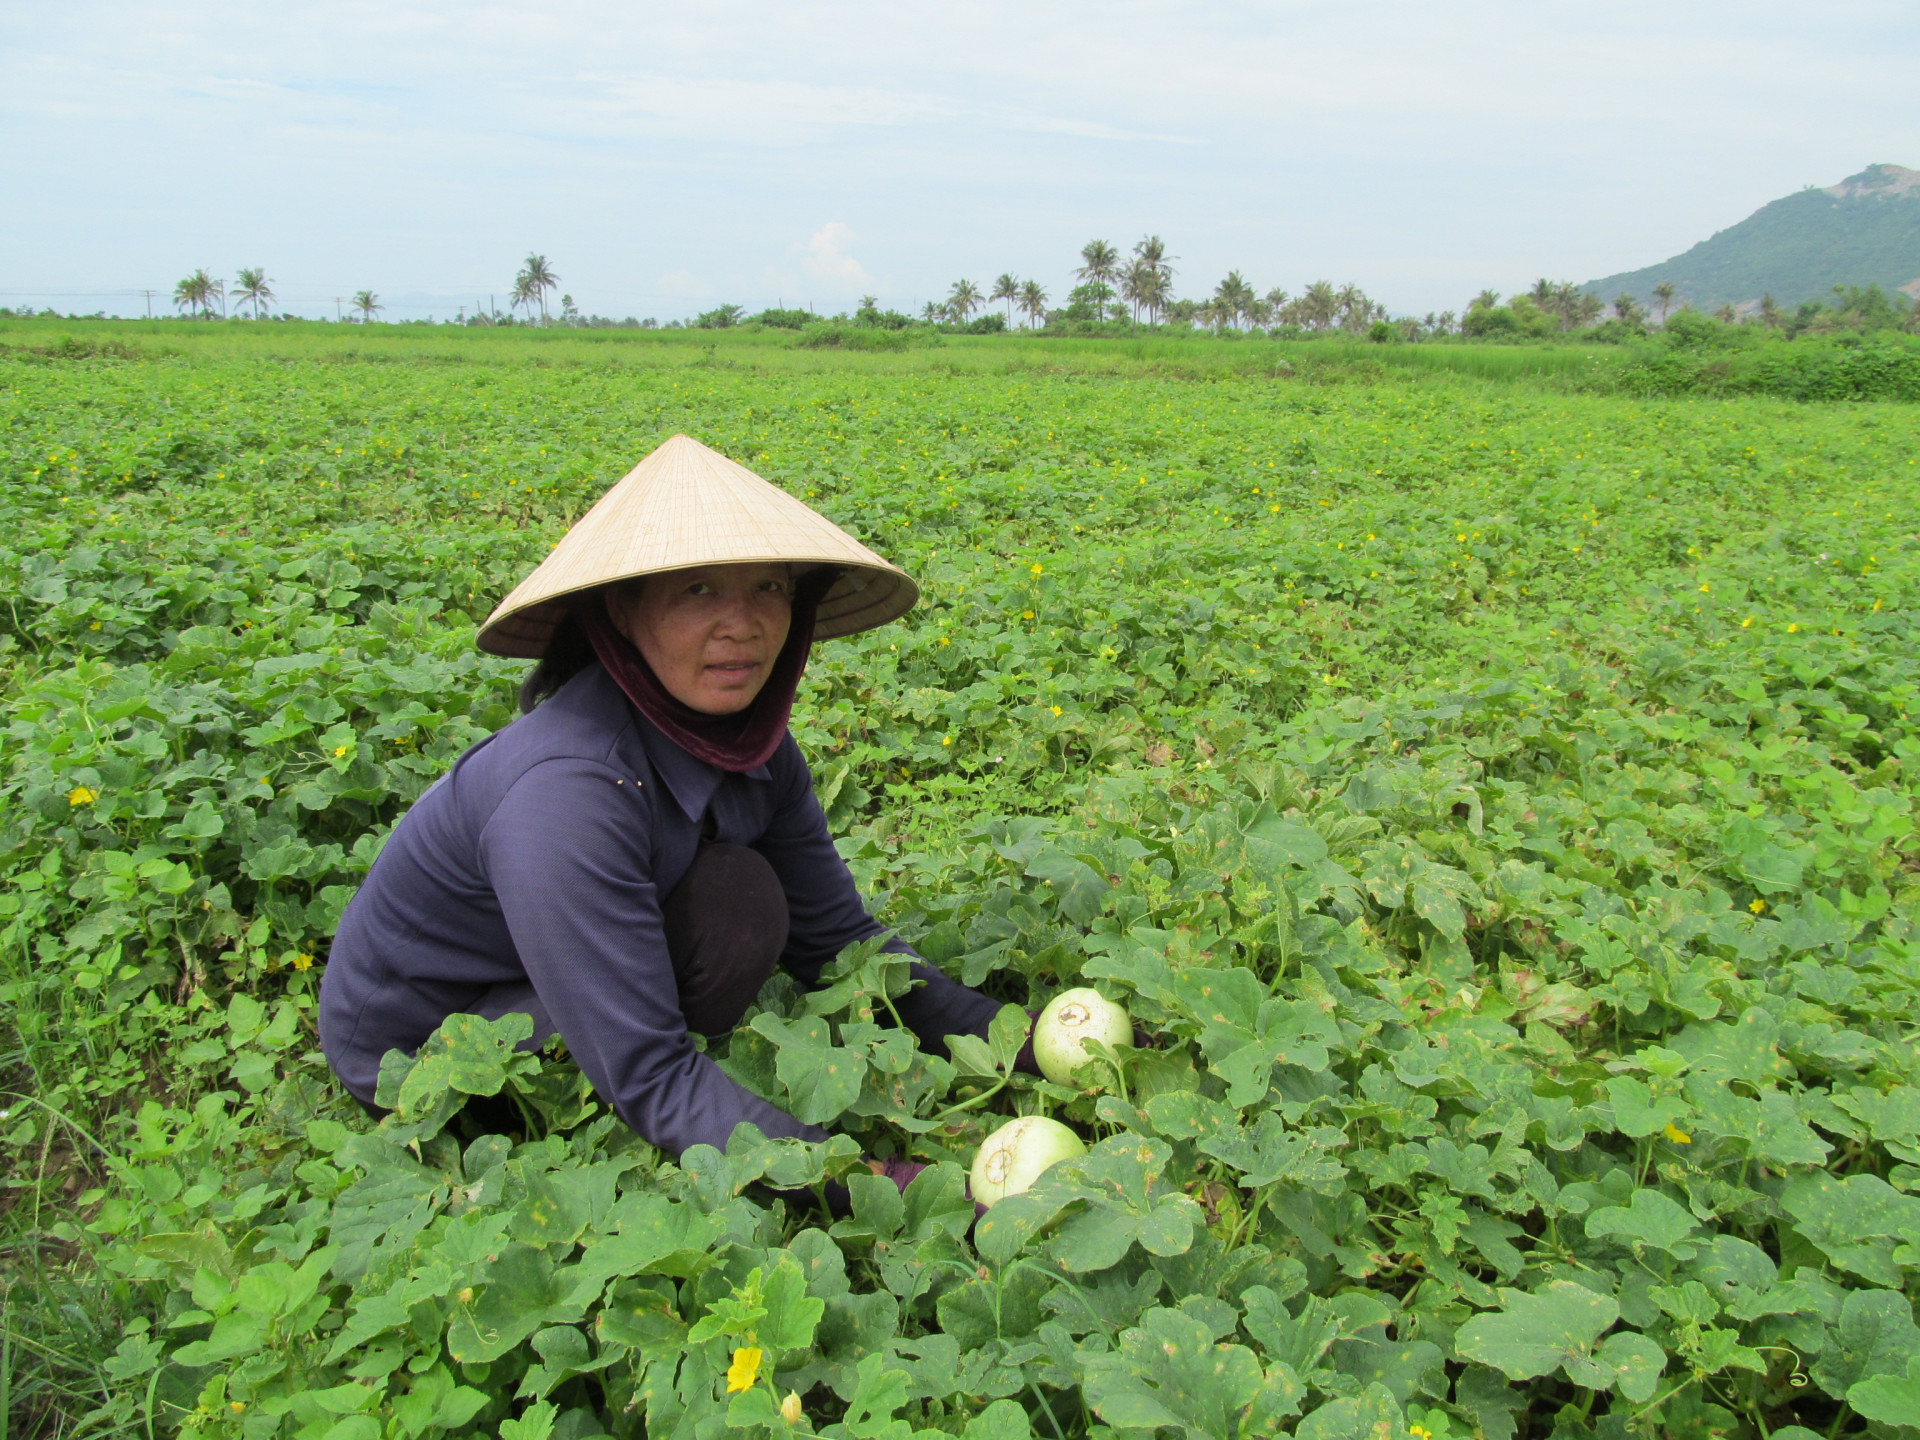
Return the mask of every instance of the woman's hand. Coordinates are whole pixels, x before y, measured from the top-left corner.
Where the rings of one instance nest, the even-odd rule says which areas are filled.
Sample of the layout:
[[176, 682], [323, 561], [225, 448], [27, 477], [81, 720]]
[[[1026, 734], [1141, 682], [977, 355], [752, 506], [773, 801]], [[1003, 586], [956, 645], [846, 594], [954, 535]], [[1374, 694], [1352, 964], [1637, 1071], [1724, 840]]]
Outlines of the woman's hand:
[[893, 1180], [903, 1195], [909, 1184], [927, 1167], [925, 1163], [896, 1159], [884, 1160], [869, 1158], [866, 1163], [873, 1174]]

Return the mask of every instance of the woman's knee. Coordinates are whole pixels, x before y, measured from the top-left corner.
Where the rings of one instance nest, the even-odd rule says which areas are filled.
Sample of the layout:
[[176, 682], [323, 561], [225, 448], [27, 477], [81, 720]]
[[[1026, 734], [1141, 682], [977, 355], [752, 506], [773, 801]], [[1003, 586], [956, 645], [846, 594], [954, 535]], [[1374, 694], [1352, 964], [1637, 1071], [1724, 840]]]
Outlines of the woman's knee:
[[662, 905], [667, 944], [689, 1029], [714, 1035], [732, 1028], [761, 989], [785, 949], [790, 927], [785, 892], [767, 859], [748, 847], [714, 843], [706, 845]]

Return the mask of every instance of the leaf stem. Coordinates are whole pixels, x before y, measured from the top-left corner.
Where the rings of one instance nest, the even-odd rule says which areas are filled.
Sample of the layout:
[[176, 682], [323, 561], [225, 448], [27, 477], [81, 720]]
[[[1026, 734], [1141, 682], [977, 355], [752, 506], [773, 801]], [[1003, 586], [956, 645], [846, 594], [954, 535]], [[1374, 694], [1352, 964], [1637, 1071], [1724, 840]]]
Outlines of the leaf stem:
[[1064, 1433], [1060, 1424], [1044, 1394], [1033, 1379], [1029, 1378], [1028, 1383], [1029, 1388], [1045, 1412], [1053, 1429], [1055, 1440], [1064, 1440]]
[[929, 1123], [937, 1124], [942, 1122], [950, 1116], [968, 1111], [990, 1099], [1007, 1086], [1011, 1078], [1011, 1071], [1007, 1071], [996, 1084], [972, 1098], [944, 1109], [929, 1119]]

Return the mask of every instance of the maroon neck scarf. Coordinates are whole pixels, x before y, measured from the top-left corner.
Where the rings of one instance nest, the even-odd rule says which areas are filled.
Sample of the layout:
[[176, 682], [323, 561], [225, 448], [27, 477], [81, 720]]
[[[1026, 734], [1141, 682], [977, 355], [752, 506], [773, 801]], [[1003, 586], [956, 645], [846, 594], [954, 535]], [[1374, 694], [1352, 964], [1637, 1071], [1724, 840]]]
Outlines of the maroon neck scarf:
[[695, 758], [729, 772], [744, 773], [768, 762], [784, 738], [798, 684], [810, 652], [818, 603], [840, 572], [824, 566], [796, 581], [788, 636], [762, 688], [750, 705], [735, 714], [713, 715], [685, 705], [666, 689], [633, 643], [612, 624], [598, 595], [575, 614], [600, 662], [639, 711], [676, 744]]

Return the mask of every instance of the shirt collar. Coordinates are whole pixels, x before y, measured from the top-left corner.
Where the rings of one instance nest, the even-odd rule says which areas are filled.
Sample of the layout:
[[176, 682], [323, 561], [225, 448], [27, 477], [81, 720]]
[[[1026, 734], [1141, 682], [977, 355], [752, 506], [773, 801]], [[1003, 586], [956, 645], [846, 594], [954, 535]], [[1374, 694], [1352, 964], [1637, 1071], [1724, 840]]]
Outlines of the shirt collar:
[[[706, 812], [714, 794], [728, 773], [689, 754], [666, 735], [635, 707], [631, 707], [649, 763], [655, 774], [671, 793], [689, 820], [697, 823]], [[771, 781], [771, 775], [767, 765], [763, 764], [743, 773], [749, 779]]]

